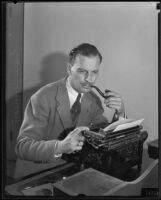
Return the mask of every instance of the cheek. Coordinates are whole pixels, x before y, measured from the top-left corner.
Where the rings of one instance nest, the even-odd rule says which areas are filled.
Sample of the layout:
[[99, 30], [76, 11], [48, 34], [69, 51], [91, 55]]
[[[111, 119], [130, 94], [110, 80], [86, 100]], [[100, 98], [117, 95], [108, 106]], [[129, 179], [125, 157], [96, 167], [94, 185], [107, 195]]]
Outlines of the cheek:
[[73, 86], [78, 87], [78, 86], [82, 79], [81, 78], [77, 73], [73, 73], [71, 77], [71, 79]]
[[100, 74], [96, 74], [94, 77], [94, 81], [96, 81], [99, 75]]
[[82, 81], [84, 79], [83, 76], [83, 75], [76, 73], [75, 72], [74, 77], [75, 81], [78, 82]]
[[72, 79], [76, 82], [78, 82], [80, 78], [78, 74], [76, 73], [75, 72], [72, 76]]
[[91, 76], [91, 82], [95, 83], [95, 82], [97, 79], [98, 75], [96, 74], [95, 74]]

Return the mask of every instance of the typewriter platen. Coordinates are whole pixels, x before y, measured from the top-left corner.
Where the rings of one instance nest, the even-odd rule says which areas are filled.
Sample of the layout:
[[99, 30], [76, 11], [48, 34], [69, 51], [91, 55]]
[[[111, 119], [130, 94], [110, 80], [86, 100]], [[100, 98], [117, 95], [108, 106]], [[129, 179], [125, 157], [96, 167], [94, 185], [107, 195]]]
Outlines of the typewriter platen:
[[144, 143], [148, 136], [147, 132], [142, 130], [142, 126], [138, 126], [124, 130], [114, 132], [112, 131], [105, 133], [102, 128], [98, 127], [93, 127], [88, 131], [84, 131], [83, 134], [85, 137], [85, 142], [83, 147], [81, 151], [71, 154], [63, 156], [65, 160], [75, 162], [79, 165], [84, 168], [92, 167], [105, 173], [109, 174], [118, 178], [124, 179], [125, 175], [130, 168], [137, 166], [139, 172], [141, 170], [142, 160], [143, 143]]

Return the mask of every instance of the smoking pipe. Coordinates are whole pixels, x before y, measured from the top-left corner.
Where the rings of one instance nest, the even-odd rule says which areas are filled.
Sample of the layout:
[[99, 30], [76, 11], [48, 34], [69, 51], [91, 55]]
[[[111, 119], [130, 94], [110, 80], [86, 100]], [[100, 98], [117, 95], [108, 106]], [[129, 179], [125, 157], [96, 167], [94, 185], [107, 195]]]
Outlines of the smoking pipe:
[[[92, 85], [91, 87], [95, 88], [102, 97], [106, 99], [107, 98], [109, 97], [107, 96], [105, 96], [103, 92], [96, 86]], [[106, 89], [105, 92], [111, 92], [111, 90]]]

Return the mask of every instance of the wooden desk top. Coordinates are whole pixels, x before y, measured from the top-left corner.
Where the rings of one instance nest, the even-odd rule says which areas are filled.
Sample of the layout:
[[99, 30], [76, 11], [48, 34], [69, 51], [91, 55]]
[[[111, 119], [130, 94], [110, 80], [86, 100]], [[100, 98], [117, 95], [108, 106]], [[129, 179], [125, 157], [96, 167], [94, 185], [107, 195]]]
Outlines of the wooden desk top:
[[[68, 170], [68, 174], [72, 175], [78, 172], [79, 172], [74, 163], [68, 163], [58, 167], [57, 167], [45, 172], [43, 172], [30, 178], [19, 181], [11, 185], [6, 186], [5, 190], [7, 194], [12, 195], [24, 195], [24, 189], [30, 189], [36, 186], [51, 183], [53, 184], [57, 182], [62, 180], [62, 174], [60, 174], [60, 171], [64, 173], [63, 175], [66, 176]], [[147, 169], [155, 160], [148, 157], [148, 154], [146, 148], [143, 152], [143, 160], [141, 174], [143, 174]], [[120, 180], [119, 184], [124, 184], [129, 181], [124, 181]], [[111, 177], [110, 175], [104, 174], [106, 178], [107, 176]], [[51, 186], [50, 184], [49, 188]]]

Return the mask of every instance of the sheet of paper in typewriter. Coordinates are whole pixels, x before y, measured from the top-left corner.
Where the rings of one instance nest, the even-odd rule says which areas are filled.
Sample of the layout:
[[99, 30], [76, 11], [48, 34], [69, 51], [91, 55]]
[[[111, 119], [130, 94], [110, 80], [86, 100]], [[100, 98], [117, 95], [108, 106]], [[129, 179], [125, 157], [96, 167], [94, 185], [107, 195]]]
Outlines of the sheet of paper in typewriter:
[[136, 126], [140, 126], [144, 120], [145, 119], [134, 120], [136, 119], [124, 119], [126, 118], [119, 120], [111, 124], [103, 129], [106, 133], [107, 132], [111, 130], [113, 130], [113, 132], [126, 129], [131, 128]]

